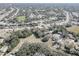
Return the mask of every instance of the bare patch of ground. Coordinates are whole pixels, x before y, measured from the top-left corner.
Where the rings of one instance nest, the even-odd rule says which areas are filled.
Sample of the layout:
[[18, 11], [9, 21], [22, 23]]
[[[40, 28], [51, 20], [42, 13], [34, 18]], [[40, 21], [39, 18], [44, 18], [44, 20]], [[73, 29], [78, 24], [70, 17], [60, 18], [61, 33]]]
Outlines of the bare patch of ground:
[[76, 33], [79, 33], [79, 26], [74, 26], [67, 28], [68, 31]]

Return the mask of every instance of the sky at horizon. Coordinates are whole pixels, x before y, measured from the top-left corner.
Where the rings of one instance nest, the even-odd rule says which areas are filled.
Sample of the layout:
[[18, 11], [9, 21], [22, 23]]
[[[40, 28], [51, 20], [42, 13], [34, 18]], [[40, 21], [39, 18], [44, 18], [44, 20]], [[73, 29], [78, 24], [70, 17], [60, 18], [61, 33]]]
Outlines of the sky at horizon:
[[79, 0], [1, 0], [0, 3], [79, 3]]

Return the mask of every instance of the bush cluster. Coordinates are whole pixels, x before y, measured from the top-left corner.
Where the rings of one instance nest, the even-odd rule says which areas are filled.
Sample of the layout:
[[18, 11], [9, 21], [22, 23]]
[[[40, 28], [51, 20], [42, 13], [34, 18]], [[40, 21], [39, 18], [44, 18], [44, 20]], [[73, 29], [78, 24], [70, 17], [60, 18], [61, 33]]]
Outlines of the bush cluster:
[[7, 52], [9, 52], [15, 47], [16, 47], [20, 40], [18, 39], [23, 38], [25, 38], [31, 35], [32, 34], [29, 30], [25, 29], [24, 30], [20, 30], [12, 33], [7, 39], [6, 42], [9, 46], [9, 48]]
[[41, 54], [49, 56], [50, 54], [51, 56], [51, 53], [47, 47], [38, 43], [39, 44], [35, 43], [33, 43], [31, 44], [27, 43], [23, 45], [19, 51], [14, 54], [17, 56], [32, 56], [36, 54], [37, 53], [39, 53], [41, 56]]

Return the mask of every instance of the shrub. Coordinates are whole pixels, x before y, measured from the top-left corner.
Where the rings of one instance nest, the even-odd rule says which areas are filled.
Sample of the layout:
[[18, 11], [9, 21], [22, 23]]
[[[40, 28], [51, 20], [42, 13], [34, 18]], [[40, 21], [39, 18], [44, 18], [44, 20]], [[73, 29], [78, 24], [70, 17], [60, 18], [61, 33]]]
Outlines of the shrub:
[[36, 36], [36, 38], [44, 37], [44, 33], [39, 30], [40, 31], [36, 31], [32, 33]]
[[6, 52], [10, 52], [14, 47], [16, 47], [19, 42], [19, 38], [15, 35], [11, 35], [10, 38], [11, 40], [8, 41], [9, 47], [8, 51]]
[[21, 48], [16, 54], [15, 52], [15, 55], [20, 56], [28, 56], [26, 55], [31, 56], [32, 56], [36, 53], [38, 53], [46, 55], [50, 55], [51, 54], [47, 47], [45, 47], [45, 46], [38, 43], [39, 44], [35, 43], [29, 44], [28, 42], [28, 44], [24, 44]]
[[19, 38], [25, 38], [32, 34], [30, 30], [26, 29], [22, 29], [24, 30], [19, 30], [13, 33], [12, 34], [11, 36], [15, 35]]
[[49, 39], [50, 38], [45, 36], [42, 40], [42, 42], [47, 42]]
[[0, 44], [0, 48], [2, 48], [3, 44]]
[[23, 34], [22, 31], [18, 30], [20, 31], [16, 31], [15, 34], [16, 36], [17, 34], [18, 38], [23, 38]]
[[8, 38], [8, 40], [6, 40], [6, 43], [10, 46], [8, 50], [9, 53], [14, 47], [16, 47], [19, 42], [20, 37], [21, 38], [25, 38], [30, 35], [31, 35], [31, 32], [29, 30], [23, 29], [25, 30], [20, 30], [12, 33]]

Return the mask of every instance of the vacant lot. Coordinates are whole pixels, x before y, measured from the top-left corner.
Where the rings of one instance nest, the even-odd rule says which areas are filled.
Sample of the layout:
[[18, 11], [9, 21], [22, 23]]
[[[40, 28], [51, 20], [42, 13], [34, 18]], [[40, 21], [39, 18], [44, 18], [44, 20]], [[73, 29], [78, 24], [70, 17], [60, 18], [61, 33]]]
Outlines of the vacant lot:
[[67, 28], [68, 31], [76, 33], [79, 33], [79, 26], [74, 26]]

